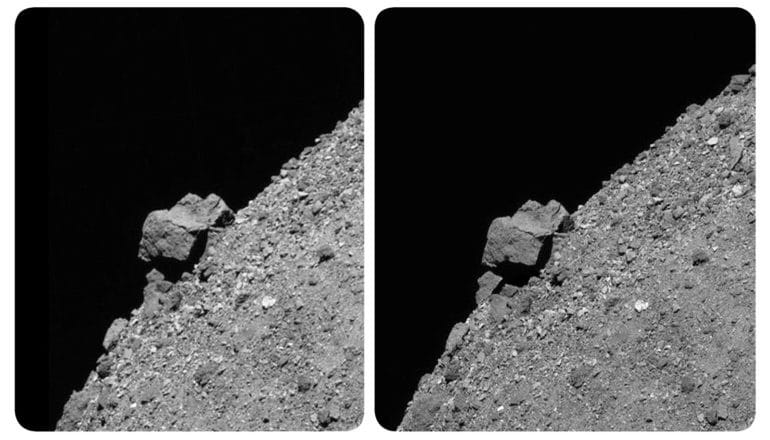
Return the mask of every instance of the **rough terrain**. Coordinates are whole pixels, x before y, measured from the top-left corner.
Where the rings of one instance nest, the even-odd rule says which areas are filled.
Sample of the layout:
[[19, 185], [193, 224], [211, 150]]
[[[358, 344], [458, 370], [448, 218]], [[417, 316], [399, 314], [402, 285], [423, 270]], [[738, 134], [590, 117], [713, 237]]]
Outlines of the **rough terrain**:
[[[692, 104], [656, 142], [604, 182], [602, 189], [571, 214], [573, 225], [564, 232], [542, 231], [503, 243], [509, 245], [523, 242], [531, 246], [484, 254], [483, 263], [490, 270], [479, 279], [478, 307], [451, 331], [444, 351], [433, 372], [422, 377], [399, 430], [745, 430], [753, 421], [755, 409], [755, 87], [753, 66], [749, 74], [734, 76], [724, 92], [701, 105]], [[506, 260], [532, 264], [541, 247], [531, 245], [552, 232], [552, 248], [539, 274], [523, 286], [506, 285], [505, 275], [495, 273], [497, 262]], [[490, 230], [487, 249], [500, 249], [499, 218]]]
[[[205, 249], [192, 270], [173, 283], [157, 270], [148, 273], [143, 305], [126, 318], [118, 318], [105, 333], [105, 351], [81, 390], [73, 393], [58, 424], [57, 430], [347, 430], [358, 426], [363, 414], [363, 117], [361, 105], [330, 133], [322, 136], [296, 159], [291, 159], [263, 192], [233, 216], [219, 214], [230, 210], [218, 197], [185, 196], [171, 211], [153, 211], [145, 225], [139, 257], [187, 260], [205, 232]], [[185, 207], [192, 203], [211, 204], [205, 214]]]

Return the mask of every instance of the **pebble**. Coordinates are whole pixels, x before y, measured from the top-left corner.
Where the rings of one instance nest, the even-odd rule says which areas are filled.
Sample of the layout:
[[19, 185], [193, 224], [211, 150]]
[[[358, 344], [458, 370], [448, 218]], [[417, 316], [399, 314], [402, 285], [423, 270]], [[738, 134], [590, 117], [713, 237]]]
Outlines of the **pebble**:
[[711, 146], [713, 146], [717, 144], [718, 142], [718, 137], [711, 137], [711, 138], [707, 140], [707, 144]]
[[704, 413], [705, 419], [711, 426], [716, 425], [718, 421], [718, 417], [716, 409], [712, 408], [712, 409], [707, 410], [705, 414]]
[[276, 300], [273, 296], [265, 295], [262, 299], [261, 304], [264, 309], [267, 309], [271, 307], [276, 304]]

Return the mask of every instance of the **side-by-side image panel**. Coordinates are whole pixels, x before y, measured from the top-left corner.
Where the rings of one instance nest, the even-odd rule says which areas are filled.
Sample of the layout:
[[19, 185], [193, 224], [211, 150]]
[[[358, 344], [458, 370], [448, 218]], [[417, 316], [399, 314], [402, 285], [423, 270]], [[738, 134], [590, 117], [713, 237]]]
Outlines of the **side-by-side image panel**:
[[[17, 251], [16, 326], [16, 417], [22, 427], [33, 430], [90, 431], [180, 431], [351, 430], [363, 421], [364, 295], [364, 202], [363, 21], [352, 9], [28, 9], [17, 19], [17, 220]], [[46, 276], [40, 276], [39, 249], [47, 249]], [[46, 199], [45, 211], [35, 205]]]
[[375, 414], [383, 428], [406, 431], [618, 430], [735, 431], [750, 427], [754, 417], [755, 389], [755, 29], [752, 17], [742, 9], [388, 9], [378, 16], [375, 32], [375, 157], [376, 169]]

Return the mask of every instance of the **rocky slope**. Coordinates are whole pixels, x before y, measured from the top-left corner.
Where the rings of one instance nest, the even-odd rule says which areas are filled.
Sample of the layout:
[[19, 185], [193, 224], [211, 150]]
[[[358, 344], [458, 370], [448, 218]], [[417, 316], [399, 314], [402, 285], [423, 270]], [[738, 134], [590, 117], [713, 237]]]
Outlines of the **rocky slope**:
[[179, 281], [170, 283], [157, 270], [149, 273], [144, 304], [127, 319], [117, 319], [105, 336], [105, 352], [83, 387], [69, 398], [57, 430], [346, 430], [358, 426], [363, 416], [363, 117], [361, 105], [330, 133], [320, 137], [315, 146], [306, 148], [298, 159], [288, 161], [270, 185], [234, 217], [230, 226], [209, 229], [206, 249], [192, 273], [184, 273]]
[[422, 377], [399, 430], [741, 430], [752, 424], [755, 408], [755, 282], [755, 182], [755, 85], [753, 68], [748, 75], [736, 75], [723, 93], [701, 105], [691, 105], [651, 147], [614, 173], [601, 190], [570, 216], [575, 225], [567, 232], [554, 233], [549, 257], [538, 277], [532, 277], [525, 286], [510, 286], [497, 274], [489, 272], [479, 280], [479, 305], [466, 321], [455, 326], [433, 372]]

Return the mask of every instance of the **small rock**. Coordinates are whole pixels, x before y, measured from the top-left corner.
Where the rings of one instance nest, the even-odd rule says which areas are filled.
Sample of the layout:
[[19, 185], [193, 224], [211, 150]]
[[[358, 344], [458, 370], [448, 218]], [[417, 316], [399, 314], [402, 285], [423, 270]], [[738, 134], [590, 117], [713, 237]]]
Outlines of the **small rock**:
[[698, 266], [706, 263], [709, 261], [709, 257], [707, 253], [702, 249], [696, 249], [692, 254], [692, 262], [693, 266]]
[[739, 184], [737, 184], [732, 187], [731, 193], [732, 191], [733, 196], [737, 198], [743, 196], [745, 192], [744, 189], [743, 185]]
[[163, 307], [164, 311], [168, 312], [178, 310], [183, 298], [181, 293], [177, 290], [173, 290], [164, 295], [160, 297], [160, 301]]
[[328, 244], [323, 244], [316, 250], [316, 254], [320, 262], [324, 262], [331, 259], [335, 257], [335, 253], [332, 247]]
[[711, 146], [713, 146], [717, 144], [718, 142], [718, 137], [712, 137], [708, 139], [706, 143]]
[[313, 385], [313, 382], [306, 376], [302, 375], [297, 378], [297, 382], [298, 390], [301, 392], [305, 392], [311, 389]]
[[520, 316], [528, 314], [531, 308], [532, 302], [533, 302], [531, 294], [520, 294], [515, 297], [512, 301], [512, 308], [516, 316]]
[[98, 377], [103, 379], [111, 374], [114, 363], [112, 359], [108, 356], [102, 355], [97, 362], [96, 370]]
[[707, 410], [704, 415], [705, 419], [709, 424], [713, 426], [717, 424], [718, 420], [717, 410], [713, 408]]
[[486, 271], [477, 281], [478, 289], [475, 296], [477, 305], [479, 305], [486, 301], [499, 287], [503, 279], [490, 271]]
[[123, 318], [118, 318], [111, 324], [107, 331], [103, 340], [103, 346], [105, 350], [110, 351], [116, 345], [119, 338], [120, 334], [127, 325], [128, 321]]
[[149, 272], [147, 273], [145, 277], [148, 284], [154, 284], [164, 280], [165, 278], [163, 274], [159, 271], [154, 268]]
[[[552, 274], [551, 281], [552, 284], [558, 286], [562, 285], [567, 278], [569, 272], [565, 268], [561, 267]], [[504, 295], [507, 296], [514, 296], [512, 295]]]
[[681, 389], [684, 393], [688, 393], [692, 392], [695, 388], [697, 384], [695, 380], [692, 376], [684, 376], [681, 380], [680, 385]]
[[664, 191], [664, 187], [658, 182], [654, 182], [650, 185], [649, 190], [651, 197], [655, 198], [659, 198], [663, 193]]
[[[514, 297], [519, 290], [519, 288], [513, 285], [508, 284], [504, 284], [499, 293], [501, 295], [510, 298]], [[566, 272], [567, 271], [562, 271], [562, 273]]]
[[579, 388], [583, 386], [591, 376], [593, 372], [593, 368], [588, 365], [584, 364], [572, 370], [568, 377], [569, 384], [575, 388]]
[[209, 362], [199, 367], [197, 371], [193, 374], [193, 379], [199, 386], [204, 387], [211, 381], [218, 370], [218, 364], [210, 360]]
[[327, 409], [320, 409], [322, 410], [318, 411], [317, 416], [318, 424], [323, 427], [327, 427], [332, 421], [331, 414], [330, 416], [330, 411]]
[[733, 93], [737, 93], [743, 90], [750, 80], [751, 76], [750, 74], [740, 74], [738, 75], [733, 75], [728, 86], [727, 85], [727, 90]]
[[490, 315], [494, 323], [495, 322], [500, 322], [505, 321], [510, 313], [511, 308], [510, 299], [504, 296], [497, 294], [493, 294], [490, 298]]
[[262, 299], [261, 304], [264, 309], [268, 309], [274, 305], [275, 305], [277, 300], [273, 297], [268, 295], [264, 295]]
[[728, 112], [727, 111], [720, 113], [717, 118], [717, 122], [720, 129], [722, 129], [726, 128], [732, 124], [734, 120], [734, 116], [732, 112]]
[[461, 343], [463, 338], [468, 331], [469, 327], [465, 322], [460, 322], [455, 324], [451, 331], [447, 339], [444, 351], [451, 354]]
[[645, 310], [649, 307], [649, 303], [641, 300], [637, 300], [634, 305], [635, 310], [639, 313], [640, 313]]
[[452, 362], [447, 368], [444, 374], [444, 377], [447, 383], [454, 381], [460, 378], [461, 374], [460, 373], [461, 370], [459, 362]]
[[410, 410], [411, 416], [411, 420], [407, 423], [406, 428], [409, 430], [420, 431], [428, 430], [433, 423], [434, 417], [441, 407], [443, 400], [441, 396], [435, 395], [428, 395], [415, 399]]

